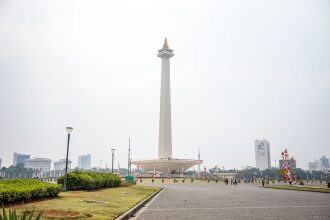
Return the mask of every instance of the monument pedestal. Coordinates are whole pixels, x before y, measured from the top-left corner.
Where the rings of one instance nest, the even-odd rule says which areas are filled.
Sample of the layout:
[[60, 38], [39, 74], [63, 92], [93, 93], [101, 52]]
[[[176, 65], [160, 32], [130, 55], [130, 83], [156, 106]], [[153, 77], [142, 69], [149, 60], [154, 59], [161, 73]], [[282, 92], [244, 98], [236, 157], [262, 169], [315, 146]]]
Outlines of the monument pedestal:
[[179, 174], [183, 171], [185, 171], [192, 167], [192, 166], [202, 164], [203, 162], [202, 160], [184, 159], [149, 159], [147, 160], [138, 160], [132, 161], [132, 165], [133, 164], [139, 167], [139, 169], [143, 169], [145, 171], [151, 171], [155, 169], [156, 171], [161, 172], [163, 176], [165, 176], [169, 173], [170, 174], [175, 173]]

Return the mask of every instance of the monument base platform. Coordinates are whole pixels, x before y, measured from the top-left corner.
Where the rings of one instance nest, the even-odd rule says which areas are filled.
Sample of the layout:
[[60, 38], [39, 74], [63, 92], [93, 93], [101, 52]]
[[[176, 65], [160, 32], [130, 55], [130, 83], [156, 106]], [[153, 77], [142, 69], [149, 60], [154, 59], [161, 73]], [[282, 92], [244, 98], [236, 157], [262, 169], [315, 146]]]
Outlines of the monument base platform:
[[140, 170], [141, 169], [142, 169], [146, 172], [155, 170], [162, 173], [163, 175], [167, 175], [168, 171], [171, 174], [175, 173], [179, 174], [183, 171], [184, 172], [193, 166], [196, 165], [202, 164], [203, 162], [202, 160], [184, 159], [172, 159], [162, 158], [160, 159], [136, 160], [132, 161], [132, 164], [138, 166]]

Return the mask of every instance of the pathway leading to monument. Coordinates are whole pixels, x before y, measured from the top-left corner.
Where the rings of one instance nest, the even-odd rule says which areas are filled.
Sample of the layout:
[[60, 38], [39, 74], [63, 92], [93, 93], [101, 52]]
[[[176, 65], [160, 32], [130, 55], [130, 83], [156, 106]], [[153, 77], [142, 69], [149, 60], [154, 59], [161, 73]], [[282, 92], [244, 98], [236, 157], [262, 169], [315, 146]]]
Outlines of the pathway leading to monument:
[[138, 213], [135, 219], [143, 220], [158, 219], [156, 220], [167, 219], [264, 219], [295, 219], [299, 220], [306, 219], [330, 219], [330, 194], [310, 192], [269, 189], [253, 185], [243, 184], [236, 186], [229, 185], [227, 186], [222, 183], [204, 183], [200, 184], [196, 183], [170, 183], [168, 184], [151, 184], [154, 185], [165, 186], [165, 189], [146, 207]]

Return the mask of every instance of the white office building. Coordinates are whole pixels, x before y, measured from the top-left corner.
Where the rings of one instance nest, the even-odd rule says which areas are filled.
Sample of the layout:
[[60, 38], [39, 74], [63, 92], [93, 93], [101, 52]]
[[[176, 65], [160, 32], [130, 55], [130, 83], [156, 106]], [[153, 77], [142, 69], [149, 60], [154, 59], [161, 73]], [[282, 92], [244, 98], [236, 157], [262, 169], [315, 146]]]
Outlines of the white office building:
[[263, 170], [270, 168], [271, 163], [270, 154], [270, 146], [269, 142], [265, 139], [261, 140], [255, 140], [255, 152], [256, 164], [256, 168]]
[[88, 155], [82, 155], [78, 157], [78, 165], [79, 169], [91, 169], [91, 154], [86, 154]]
[[41, 170], [43, 172], [49, 172], [51, 167], [51, 163], [52, 161], [51, 159], [43, 158], [32, 158], [34, 159], [29, 159], [25, 160], [24, 165], [24, 167], [28, 169], [30, 168], [36, 170]]
[[330, 168], [329, 161], [329, 159], [324, 156], [319, 159], [315, 159], [313, 162], [309, 162], [308, 165], [310, 170], [321, 171], [326, 170]]
[[[66, 163], [66, 159], [60, 159], [60, 160], [53, 162], [54, 166], [54, 170], [57, 171], [63, 171], [65, 169]], [[70, 160], [68, 160], [68, 170], [72, 169], [71, 168], [71, 165], [72, 161]]]

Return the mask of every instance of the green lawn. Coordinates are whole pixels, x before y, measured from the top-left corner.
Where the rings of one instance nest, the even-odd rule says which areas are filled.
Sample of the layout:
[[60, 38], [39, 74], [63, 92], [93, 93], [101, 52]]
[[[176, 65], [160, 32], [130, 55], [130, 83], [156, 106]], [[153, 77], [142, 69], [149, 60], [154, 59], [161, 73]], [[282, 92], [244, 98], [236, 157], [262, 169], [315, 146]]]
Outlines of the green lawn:
[[289, 190], [293, 190], [306, 191], [317, 192], [321, 192], [330, 193], [330, 188], [322, 187], [305, 186], [301, 186], [295, 185], [297, 186], [283, 185], [269, 185], [268, 188], [280, 189]]
[[[34, 206], [36, 210], [45, 210], [44, 219], [82, 219], [86, 218], [91, 219], [113, 219], [122, 214], [152, 193], [159, 189], [158, 187], [140, 186], [132, 185], [134, 186], [125, 186], [116, 188], [112, 188], [94, 191], [75, 191], [61, 192], [58, 197], [29, 203], [24, 205], [15, 205], [16, 209], [19, 211], [26, 208], [32, 209]], [[79, 202], [82, 200], [95, 200], [109, 202], [107, 203], [93, 203]]]

